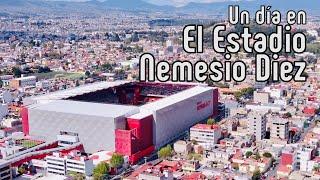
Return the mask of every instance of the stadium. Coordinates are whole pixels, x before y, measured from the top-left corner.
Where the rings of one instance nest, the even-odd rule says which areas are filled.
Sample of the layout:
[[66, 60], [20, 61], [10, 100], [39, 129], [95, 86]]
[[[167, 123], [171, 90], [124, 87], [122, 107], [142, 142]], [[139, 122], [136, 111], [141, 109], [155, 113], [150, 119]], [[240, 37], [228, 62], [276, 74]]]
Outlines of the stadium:
[[150, 154], [155, 150], [178, 138], [181, 134], [185, 132], [193, 125], [209, 117], [218, 115], [218, 89], [201, 84], [189, 83], [148, 83], [124, 81], [116, 81], [114, 82], [101, 82], [38, 96], [26, 98], [21, 113], [24, 133], [27, 135], [44, 138], [48, 141], [58, 140], [66, 144], [71, 144], [79, 141], [83, 144], [84, 148], [87, 153], [92, 153], [103, 150], [112, 151], [129, 156], [130, 162], [134, 163], [141, 158]]

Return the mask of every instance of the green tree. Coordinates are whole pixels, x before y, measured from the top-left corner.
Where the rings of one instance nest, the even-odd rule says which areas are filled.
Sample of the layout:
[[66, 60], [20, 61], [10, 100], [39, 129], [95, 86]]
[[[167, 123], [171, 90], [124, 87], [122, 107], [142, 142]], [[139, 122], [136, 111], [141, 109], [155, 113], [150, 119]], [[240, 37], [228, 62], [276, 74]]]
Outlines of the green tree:
[[24, 166], [20, 166], [18, 169], [18, 173], [21, 174], [27, 173], [26, 172], [26, 170]]
[[238, 100], [242, 97], [247, 96], [252, 96], [254, 92], [255, 89], [251, 87], [247, 88], [246, 88], [236, 92], [234, 95], [237, 100]]
[[76, 80], [75, 85], [76, 83], [76, 87], [80, 86], [80, 84], [79, 80]]
[[110, 163], [111, 167], [118, 168], [122, 166], [124, 162], [124, 160], [123, 156], [116, 153], [114, 153], [111, 158]]
[[292, 116], [293, 115], [289, 112], [288, 112], [284, 114], [287, 118], [291, 118]]
[[303, 71], [302, 76], [308, 78], [309, 76], [310, 75], [306, 72], [304, 72]]
[[73, 180], [85, 180], [86, 178], [84, 174], [75, 172], [69, 172], [69, 174], [68, 172], [69, 176], [71, 176]]
[[250, 151], [247, 151], [245, 154], [245, 155], [247, 158], [251, 156], [252, 155], [254, 154]]
[[210, 118], [207, 120], [207, 124], [210, 125], [212, 125], [216, 123], [216, 121], [214, 119]]
[[113, 66], [109, 63], [104, 63], [106, 64], [102, 64], [100, 69], [103, 71], [105, 71], [109, 72], [113, 70]]
[[163, 159], [170, 157], [172, 154], [172, 149], [170, 145], [166, 145], [168, 146], [161, 148], [158, 152], [158, 156]]
[[266, 153], [263, 153], [263, 157], [270, 158], [272, 158], [272, 154], [268, 152], [264, 152]]
[[261, 174], [260, 170], [255, 170], [253, 173], [252, 180], [260, 180], [261, 178]]
[[198, 144], [196, 140], [194, 139], [192, 139], [191, 142], [193, 145], [197, 145]]
[[94, 167], [93, 174], [94, 180], [99, 180], [103, 179], [103, 177], [107, 176], [110, 169], [109, 164], [104, 162], [99, 163], [95, 168]]
[[319, 171], [320, 170], [320, 166], [317, 165], [313, 167], [313, 171]]
[[75, 180], [85, 180], [86, 179], [85, 175], [81, 173], [77, 173], [74, 177]]
[[13, 75], [16, 77], [21, 77], [22, 72], [20, 68], [18, 67], [13, 67], [12, 70]]
[[86, 77], [88, 77], [92, 74], [88, 71], [86, 71], [85, 74]]
[[202, 160], [202, 155], [200, 154], [195, 153], [192, 153], [188, 154], [188, 159], [190, 160], [195, 159], [193, 160], [198, 160], [198, 161]]
[[261, 157], [259, 153], [257, 152], [254, 157], [254, 159], [259, 160]]

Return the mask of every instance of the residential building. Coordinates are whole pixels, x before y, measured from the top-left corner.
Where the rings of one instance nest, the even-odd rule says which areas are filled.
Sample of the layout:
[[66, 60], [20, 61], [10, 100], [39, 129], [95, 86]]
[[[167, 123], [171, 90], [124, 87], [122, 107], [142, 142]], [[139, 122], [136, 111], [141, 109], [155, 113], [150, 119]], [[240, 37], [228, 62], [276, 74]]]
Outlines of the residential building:
[[189, 160], [191, 161], [187, 161], [182, 164], [182, 170], [184, 171], [191, 172], [195, 172], [199, 167], [200, 169], [200, 164], [198, 160]]
[[93, 160], [85, 156], [81, 156], [78, 152], [74, 151], [66, 155], [64, 155], [60, 153], [52, 153], [54, 154], [45, 158], [47, 162], [47, 172], [50, 173], [62, 175], [66, 175], [71, 172], [80, 173], [85, 175], [88, 176], [92, 175], [93, 169], [94, 168], [93, 164]]
[[11, 180], [12, 178], [12, 173], [10, 164], [5, 163], [1, 163], [0, 166], [0, 180]]
[[254, 103], [259, 103], [266, 104], [270, 103], [270, 98], [269, 93], [265, 92], [255, 91], [254, 94]]
[[205, 159], [208, 161], [219, 162], [229, 162], [230, 157], [231, 159], [232, 153], [233, 152], [228, 152], [226, 148], [218, 148], [220, 149], [216, 149], [208, 151], [207, 151], [205, 155]]
[[48, 155], [45, 159], [47, 163], [47, 172], [50, 173], [54, 174], [65, 175], [67, 174], [66, 169], [66, 164], [65, 157], [61, 156], [60, 157], [60, 153], [53, 153], [53, 155], [49, 156]]
[[192, 150], [192, 146], [191, 142], [181, 141], [182, 140], [178, 141], [175, 144], [174, 142], [173, 148], [174, 146], [174, 150], [176, 153], [185, 154], [189, 154]]
[[305, 146], [301, 147], [297, 150], [297, 158], [296, 169], [300, 169], [300, 171], [308, 171], [310, 165], [314, 163], [310, 162], [309, 162], [314, 156], [314, 148]]
[[219, 125], [212, 125], [202, 124], [198, 124], [190, 128], [190, 140], [194, 140], [200, 143], [209, 144], [207, 145], [212, 145], [217, 143], [221, 136], [221, 129]]
[[288, 139], [289, 133], [289, 123], [287, 119], [279, 118], [274, 118], [273, 120], [272, 118], [272, 123], [271, 130], [270, 134], [271, 138], [282, 139]]
[[260, 141], [265, 138], [266, 134], [266, 114], [262, 113], [260, 113], [253, 111], [248, 114], [249, 126], [248, 124], [250, 133], [254, 135], [256, 139], [256, 141]]
[[151, 168], [139, 174], [138, 179], [139, 180], [172, 180], [174, 179], [173, 176], [172, 172], [169, 170], [165, 170], [162, 172], [156, 169], [151, 169]]
[[17, 88], [29, 86], [35, 86], [37, 81], [37, 80], [36, 76], [30, 76], [28, 77], [23, 77], [14, 79], [10, 81], [10, 87], [13, 88], [17, 89]]

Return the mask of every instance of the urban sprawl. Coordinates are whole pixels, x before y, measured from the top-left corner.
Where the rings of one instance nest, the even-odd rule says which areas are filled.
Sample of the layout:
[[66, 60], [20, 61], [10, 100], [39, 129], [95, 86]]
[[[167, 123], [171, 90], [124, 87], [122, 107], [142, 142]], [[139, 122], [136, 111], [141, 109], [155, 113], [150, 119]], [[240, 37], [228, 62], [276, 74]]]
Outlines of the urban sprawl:
[[[30, 13], [19, 13], [14, 9], [6, 9], [5, 13], [0, 13], [0, 113], [0, 179], [51, 179], [55, 180], [70, 179], [80, 180], [85, 179], [163, 180], [252, 179], [320, 179], [320, 29], [319, 16], [308, 14], [307, 25], [291, 25], [290, 33], [302, 32], [306, 35], [307, 47], [304, 53], [279, 52], [278, 62], [307, 62], [303, 75], [307, 80], [302, 82], [275, 80], [271, 78], [263, 82], [255, 82], [256, 52], [247, 53], [242, 49], [226, 61], [225, 54], [215, 52], [212, 47], [212, 33], [215, 25], [220, 24], [226, 25], [226, 29], [222, 36], [226, 36], [230, 32], [239, 32], [244, 25], [231, 25], [224, 14], [189, 13], [155, 11], [123, 10], [115, 8], [96, 15], [85, 9], [81, 10], [88, 12], [48, 13], [42, 11]], [[223, 78], [218, 83], [209, 78], [202, 82], [139, 82], [139, 57], [146, 52], [153, 54], [156, 63], [164, 60], [171, 64], [176, 61], [196, 63], [201, 60], [209, 64], [213, 61], [226, 62], [243, 61], [246, 66], [245, 79], [241, 83]], [[182, 35], [184, 25], [192, 23], [203, 25], [203, 53], [188, 53], [184, 51]], [[260, 32], [270, 34], [276, 31], [275, 25], [259, 25], [252, 23], [247, 25], [253, 34]], [[249, 38], [249, 45], [253, 46], [255, 39]], [[299, 70], [293, 67], [292, 75]]]

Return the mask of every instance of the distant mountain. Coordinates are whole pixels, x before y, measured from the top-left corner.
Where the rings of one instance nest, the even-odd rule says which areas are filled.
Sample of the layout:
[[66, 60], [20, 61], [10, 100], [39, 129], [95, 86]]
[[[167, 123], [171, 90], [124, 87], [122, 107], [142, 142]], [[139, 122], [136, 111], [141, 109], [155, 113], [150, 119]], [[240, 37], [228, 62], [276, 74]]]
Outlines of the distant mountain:
[[289, 0], [291, 1], [283, 0], [241, 0], [239, 1], [227, 1], [223, 2], [203, 3], [193, 3], [195, 2], [190, 3], [185, 6], [178, 8], [181, 11], [186, 11], [211, 12], [222, 12], [227, 13], [228, 7], [230, 5], [239, 5], [241, 10], [247, 10], [253, 12], [257, 11], [260, 7], [262, 5], [268, 5], [272, 6], [272, 10], [278, 10], [282, 11], [293, 10], [300, 10], [311, 11], [315, 12], [317, 10], [320, 15], [320, 1], [318, 0]]
[[124, 9], [144, 9], [151, 8], [151, 9], [159, 7], [157, 5], [151, 4], [141, 0], [108, 0], [101, 3], [105, 5], [105, 7], [117, 8]]
[[160, 6], [149, 3], [143, 0], [107, 0], [102, 2], [95, 0], [85, 2], [57, 1], [29, 0], [0, 0], [0, 11], [3, 10], [7, 11], [10, 10], [14, 10], [17, 12], [26, 12], [33, 13], [34, 11], [47, 12], [61, 12], [68, 13], [72, 12], [85, 13], [106, 13], [106, 10], [111, 9], [136, 10], [151, 11], [165, 11], [170, 12], [193, 13], [220, 13], [227, 14], [227, 10], [229, 5], [239, 5], [242, 10], [244, 9], [253, 12], [259, 9], [260, 5], [271, 5], [273, 10], [277, 9], [282, 11], [292, 9], [296, 10], [301, 9], [314, 12], [320, 14], [320, 0], [289, 0], [291, 1], [283, 0], [247, 0], [231, 1], [208, 3], [190, 3], [185, 6], [181, 7], [165, 6]]

